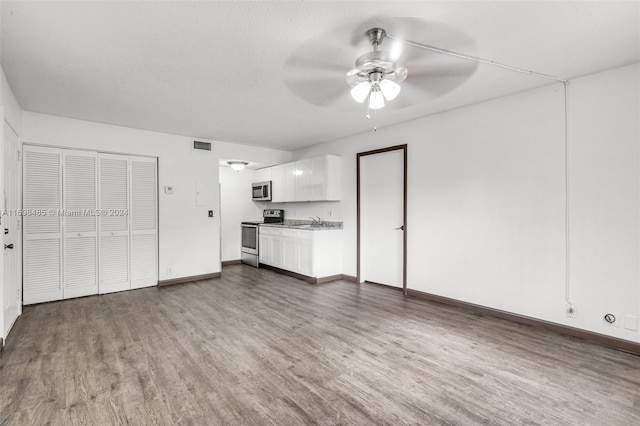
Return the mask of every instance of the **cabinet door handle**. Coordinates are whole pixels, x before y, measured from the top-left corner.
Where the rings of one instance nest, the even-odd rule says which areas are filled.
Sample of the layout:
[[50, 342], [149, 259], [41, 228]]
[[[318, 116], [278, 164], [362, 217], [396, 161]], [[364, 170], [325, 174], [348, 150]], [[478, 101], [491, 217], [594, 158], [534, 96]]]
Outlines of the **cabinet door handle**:
[[395, 228], [395, 230], [403, 230], [404, 232], [404, 225], [400, 225], [402, 226]]
[[13, 249], [14, 247], [14, 245], [12, 244], [7, 244], [9, 245], [4, 245], [4, 248], [7, 249]]

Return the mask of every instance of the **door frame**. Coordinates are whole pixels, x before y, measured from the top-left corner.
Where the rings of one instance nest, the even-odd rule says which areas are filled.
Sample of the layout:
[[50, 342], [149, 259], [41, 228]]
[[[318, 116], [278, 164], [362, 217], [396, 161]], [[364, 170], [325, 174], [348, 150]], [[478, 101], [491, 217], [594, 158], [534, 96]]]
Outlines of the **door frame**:
[[403, 144], [357, 153], [356, 159], [357, 179], [357, 258], [357, 271], [356, 282], [361, 283], [361, 241], [362, 235], [361, 212], [361, 158], [366, 156], [384, 153], [398, 150], [402, 150], [404, 155], [403, 192], [403, 249], [403, 268], [402, 291], [405, 296], [407, 293], [407, 194], [408, 144]]

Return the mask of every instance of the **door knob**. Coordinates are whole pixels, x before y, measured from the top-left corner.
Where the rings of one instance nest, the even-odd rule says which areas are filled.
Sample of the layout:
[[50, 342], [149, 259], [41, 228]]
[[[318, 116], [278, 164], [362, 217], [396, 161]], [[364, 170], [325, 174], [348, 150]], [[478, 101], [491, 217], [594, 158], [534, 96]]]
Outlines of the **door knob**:
[[14, 247], [14, 245], [12, 244], [7, 244], [9, 245], [4, 245], [4, 248], [7, 249], [13, 249]]
[[404, 230], [404, 225], [400, 225], [402, 226], [395, 228], [395, 230]]

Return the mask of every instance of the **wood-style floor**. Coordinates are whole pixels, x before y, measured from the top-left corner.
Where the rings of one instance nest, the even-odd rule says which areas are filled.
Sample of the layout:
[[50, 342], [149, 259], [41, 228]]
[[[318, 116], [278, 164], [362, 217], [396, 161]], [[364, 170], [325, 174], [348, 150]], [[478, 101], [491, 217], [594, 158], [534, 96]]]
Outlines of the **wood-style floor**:
[[226, 266], [221, 279], [29, 306], [17, 322], [0, 357], [0, 424], [170, 424], [231, 425], [370, 424], [471, 425], [475, 424], [640, 425], [640, 357], [565, 336], [408, 297], [395, 290], [370, 284], [358, 285], [341, 281], [314, 286], [270, 271], [240, 265]]

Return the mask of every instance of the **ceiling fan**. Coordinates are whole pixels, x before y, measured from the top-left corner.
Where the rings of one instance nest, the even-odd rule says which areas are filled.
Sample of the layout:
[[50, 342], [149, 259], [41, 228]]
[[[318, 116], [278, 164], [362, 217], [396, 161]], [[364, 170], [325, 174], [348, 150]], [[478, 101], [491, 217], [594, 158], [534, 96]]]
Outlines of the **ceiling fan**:
[[424, 105], [454, 90], [465, 82], [476, 71], [477, 63], [428, 51], [397, 41], [401, 39], [427, 40], [432, 43], [475, 53], [475, 44], [471, 38], [459, 30], [440, 22], [430, 22], [415, 18], [374, 18], [364, 22], [343, 24], [313, 37], [302, 43], [289, 57], [284, 68], [285, 83], [294, 95], [316, 106], [350, 112], [361, 111], [362, 106], [358, 104], [367, 101], [368, 108], [376, 110], [387, 105], [393, 110]]

